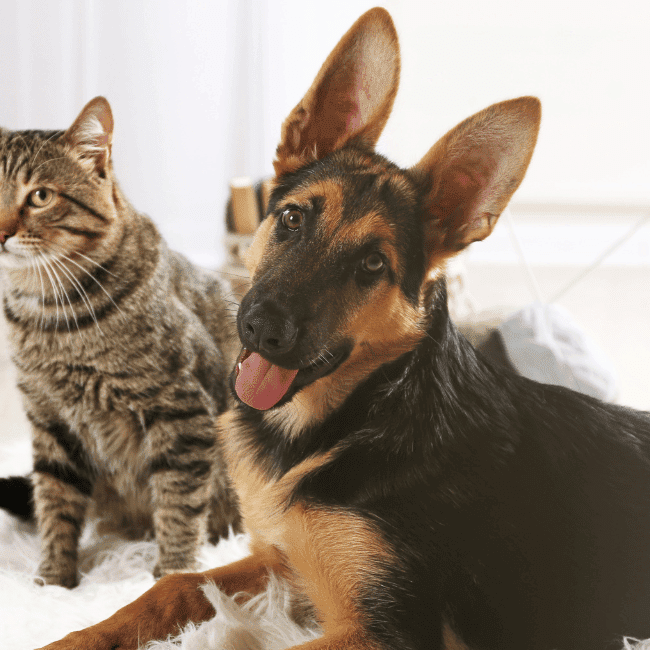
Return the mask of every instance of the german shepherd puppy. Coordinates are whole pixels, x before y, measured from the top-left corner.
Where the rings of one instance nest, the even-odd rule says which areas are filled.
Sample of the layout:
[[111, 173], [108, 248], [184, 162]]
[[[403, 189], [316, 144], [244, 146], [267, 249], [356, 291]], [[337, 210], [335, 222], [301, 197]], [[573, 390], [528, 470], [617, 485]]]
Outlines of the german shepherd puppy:
[[149, 592], [102, 623], [48, 646], [51, 650], [123, 650], [176, 631], [181, 624], [208, 618], [214, 613], [198, 586], [212, 579], [227, 593], [260, 591], [272, 570], [285, 577], [312, 603], [325, 635], [304, 647], [314, 650], [372, 649], [597, 650], [621, 645], [623, 635], [650, 636], [650, 417], [554, 386], [541, 385], [487, 364], [459, 334], [447, 314], [444, 262], [469, 244], [487, 236], [523, 178], [535, 145], [540, 119], [540, 101], [529, 96], [493, 105], [454, 127], [411, 169], [401, 169], [372, 150], [392, 108], [399, 77], [399, 48], [392, 20], [383, 9], [373, 9], [357, 20], [325, 62], [309, 91], [285, 121], [275, 163], [276, 178], [267, 215], [256, 235], [248, 260], [253, 285], [241, 303], [237, 322], [243, 350], [232, 379], [238, 403], [219, 423], [229, 468], [251, 540], [251, 555], [239, 562], [199, 574], [181, 574], [163, 578]]

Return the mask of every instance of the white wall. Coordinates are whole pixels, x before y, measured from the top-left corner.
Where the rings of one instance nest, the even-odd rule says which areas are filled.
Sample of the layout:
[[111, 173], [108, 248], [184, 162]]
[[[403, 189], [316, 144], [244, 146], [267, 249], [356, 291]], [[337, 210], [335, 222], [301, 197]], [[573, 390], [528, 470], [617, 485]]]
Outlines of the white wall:
[[645, 0], [590, 0], [488, 0], [439, 1], [386, 0], [400, 32], [403, 56], [402, 83], [390, 130], [391, 148], [398, 160], [409, 165], [416, 153], [461, 119], [491, 103], [525, 94], [537, 95], [543, 102], [543, 119], [541, 133], [528, 175], [518, 194], [520, 200], [633, 203], [650, 203], [650, 3]]
[[[70, 124], [84, 103], [96, 94], [105, 94], [113, 106], [116, 124], [114, 162], [124, 189], [135, 205], [155, 218], [172, 245], [202, 263], [217, 264], [222, 256], [223, 211], [229, 178], [235, 175], [259, 176], [269, 173], [281, 122], [306, 89], [327, 54], [354, 19], [375, 3], [359, 0], [227, 0], [204, 2], [188, 0], [4, 0], [0, 5], [0, 124], [9, 128], [62, 128]], [[634, 203], [650, 204], [650, 83], [650, 4], [645, 0], [593, 1], [471, 0], [464, 2], [386, 0], [400, 34], [403, 56], [401, 91], [380, 148], [401, 164], [412, 165], [450, 126], [494, 101], [529, 93], [540, 95], [545, 108], [539, 146], [517, 200]]]

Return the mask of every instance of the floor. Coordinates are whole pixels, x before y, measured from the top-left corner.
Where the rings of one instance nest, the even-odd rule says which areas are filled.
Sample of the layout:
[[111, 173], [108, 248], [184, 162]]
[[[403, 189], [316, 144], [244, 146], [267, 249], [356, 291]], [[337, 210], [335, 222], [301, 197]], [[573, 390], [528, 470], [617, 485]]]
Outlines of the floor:
[[[575, 320], [599, 345], [609, 358], [618, 374], [619, 388], [616, 402], [650, 412], [650, 266], [605, 266], [596, 270], [562, 297], [557, 303], [569, 311]], [[506, 314], [534, 300], [524, 269], [516, 265], [481, 264], [467, 262], [466, 285], [479, 310], [498, 308]], [[543, 296], [552, 296], [581, 270], [574, 266], [534, 266], [532, 269]]]

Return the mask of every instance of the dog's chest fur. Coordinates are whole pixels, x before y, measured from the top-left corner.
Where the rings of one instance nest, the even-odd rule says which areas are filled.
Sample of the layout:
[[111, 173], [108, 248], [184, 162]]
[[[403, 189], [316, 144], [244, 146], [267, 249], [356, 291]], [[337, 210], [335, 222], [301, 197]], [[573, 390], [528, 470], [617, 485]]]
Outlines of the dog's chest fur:
[[251, 425], [234, 410], [221, 417], [220, 427], [226, 460], [232, 481], [239, 497], [241, 512], [252, 543], [272, 547], [288, 571], [286, 576], [313, 604], [323, 628], [331, 630], [354, 625], [359, 616], [358, 597], [368, 585], [380, 582], [384, 574], [381, 566], [389, 562], [393, 553], [372, 523], [350, 510], [309, 502], [295, 498], [297, 486], [331, 457], [331, 452], [316, 453], [297, 463], [281, 476], [271, 476], [260, 466], [250, 445]]

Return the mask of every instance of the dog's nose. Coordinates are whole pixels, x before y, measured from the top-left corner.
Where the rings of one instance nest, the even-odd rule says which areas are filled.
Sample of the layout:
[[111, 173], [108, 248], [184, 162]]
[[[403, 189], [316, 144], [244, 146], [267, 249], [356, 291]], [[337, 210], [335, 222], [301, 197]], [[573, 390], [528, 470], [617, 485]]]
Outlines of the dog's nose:
[[297, 339], [298, 330], [292, 320], [281, 313], [277, 310], [262, 306], [257, 306], [250, 310], [242, 320], [241, 324], [243, 343], [247, 348], [253, 351], [261, 351], [273, 355], [288, 353], [293, 347]]

